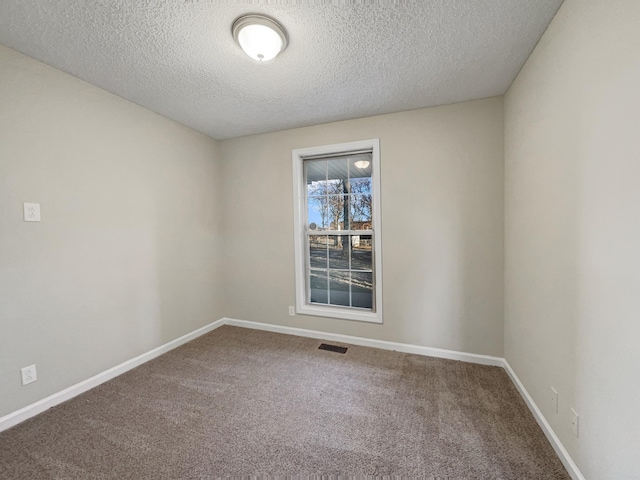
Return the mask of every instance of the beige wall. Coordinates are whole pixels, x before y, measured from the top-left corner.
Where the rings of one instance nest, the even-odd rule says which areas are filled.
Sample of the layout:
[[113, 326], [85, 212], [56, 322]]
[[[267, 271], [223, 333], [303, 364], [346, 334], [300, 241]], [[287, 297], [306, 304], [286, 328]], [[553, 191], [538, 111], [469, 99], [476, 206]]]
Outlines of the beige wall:
[[[497, 356], [503, 355], [503, 98], [483, 100], [221, 141], [226, 212], [224, 216], [225, 244], [225, 294], [229, 315], [241, 319]], [[380, 137], [381, 159], [382, 240], [384, 325], [298, 315], [289, 318], [287, 308], [294, 303], [294, 253], [291, 149], [360, 140]]]
[[[586, 477], [599, 480], [640, 479], [640, 410], [640, 356], [638, 350], [640, 327], [640, 3], [636, 0], [567, 0], [506, 96], [506, 175], [506, 240], [505, 351], [507, 358]], [[569, 410], [573, 406], [581, 416], [579, 440], [570, 430]], [[559, 391], [560, 412], [556, 415], [548, 398], [551, 385]]]
[[[217, 142], [75, 78], [0, 46], [0, 417], [222, 317], [221, 292], [217, 254], [220, 241]], [[24, 223], [22, 217], [22, 202], [41, 202], [42, 223]], [[36, 363], [39, 381], [21, 387], [19, 368]]]

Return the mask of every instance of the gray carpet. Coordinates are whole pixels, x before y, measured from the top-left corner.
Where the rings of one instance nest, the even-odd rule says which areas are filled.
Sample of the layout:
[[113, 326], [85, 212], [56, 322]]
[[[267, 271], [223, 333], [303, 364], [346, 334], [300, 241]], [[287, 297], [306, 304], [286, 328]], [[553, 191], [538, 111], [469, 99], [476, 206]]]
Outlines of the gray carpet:
[[95, 479], [186, 479], [230, 476], [323, 475], [387, 475], [447, 479], [569, 479], [568, 475], [503, 369], [354, 346], [345, 354], [317, 350], [318, 340], [225, 326], [0, 434], [0, 479], [90, 478]]

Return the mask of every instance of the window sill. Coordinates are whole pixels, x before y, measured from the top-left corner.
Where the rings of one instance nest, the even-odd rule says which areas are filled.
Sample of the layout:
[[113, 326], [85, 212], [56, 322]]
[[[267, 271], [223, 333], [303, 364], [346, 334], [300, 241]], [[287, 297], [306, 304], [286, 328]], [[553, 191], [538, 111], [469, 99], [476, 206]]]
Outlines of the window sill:
[[303, 305], [301, 306], [297, 306], [296, 310], [297, 314], [319, 316], [340, 319], [382, 324], [383, 322], [381, 312], [360, 311], [355, 309], [325, 306], [315, 305]]

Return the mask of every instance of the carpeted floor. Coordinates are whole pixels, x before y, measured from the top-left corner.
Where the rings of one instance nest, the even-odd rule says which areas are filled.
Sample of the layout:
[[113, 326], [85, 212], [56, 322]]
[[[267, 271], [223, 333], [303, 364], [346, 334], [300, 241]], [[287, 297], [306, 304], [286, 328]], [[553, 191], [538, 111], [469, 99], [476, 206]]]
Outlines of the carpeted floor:
[[569, 479], [568, 475], [503, 369], [355, 346], [350, 346], [346, 354], [318, 350], [318, 340], [225, 326], [17, 426], [0, 434], [0, 479], [89, 479], [186, 479], [230, 476], [321, 475], [391, 475], [445, 479]]

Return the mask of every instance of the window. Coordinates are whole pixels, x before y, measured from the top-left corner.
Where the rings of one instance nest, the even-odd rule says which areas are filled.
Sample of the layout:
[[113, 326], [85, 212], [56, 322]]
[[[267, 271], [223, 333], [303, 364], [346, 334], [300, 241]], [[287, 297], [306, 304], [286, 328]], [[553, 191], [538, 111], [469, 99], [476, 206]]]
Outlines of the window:
[[297, 313], [382, 323], [382, 300], [380, 240], [380, 180], [379, 139], [293, 150], [294, 187], [296, 291], [296, 309]]

